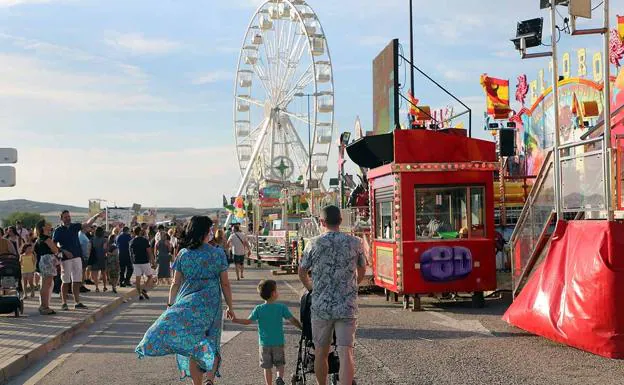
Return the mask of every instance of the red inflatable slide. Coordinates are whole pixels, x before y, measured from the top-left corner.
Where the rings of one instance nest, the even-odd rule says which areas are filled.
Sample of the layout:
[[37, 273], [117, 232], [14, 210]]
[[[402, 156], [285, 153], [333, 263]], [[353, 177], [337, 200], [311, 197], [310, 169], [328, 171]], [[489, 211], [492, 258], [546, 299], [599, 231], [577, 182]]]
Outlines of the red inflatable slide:
[[604, 221], [560, 221], [553, 235], [552, 243], [544, 260], [535, 270], [518, 296], [503, 317], [506, 322], [527, 331], [592, 353], [611, 358], [624, 359], [624, 224]]

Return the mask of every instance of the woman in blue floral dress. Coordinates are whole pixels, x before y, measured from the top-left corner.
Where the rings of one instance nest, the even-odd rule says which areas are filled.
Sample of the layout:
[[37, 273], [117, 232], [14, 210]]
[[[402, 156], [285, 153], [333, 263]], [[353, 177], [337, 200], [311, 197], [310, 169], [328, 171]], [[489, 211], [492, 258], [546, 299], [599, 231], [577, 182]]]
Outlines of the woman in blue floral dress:
[[185, 248], [181, 250], [173, 266], [175, 272], [169, 295], [168, 308], [148, 330], [136, 349], [139, 358], [146, 356], [160, 356], [176, 354], [177, 363], [183, 379], [191, 376], [194, 385], [201, 385], [205, 375], [207, 384], [213, 384], [214, 378], [219, 375], [222, 308], [222, 292], [228, 307], [227, 312], [228, 318], [234, 318], [231, 289], [227, 273], [228, 264], [224, 251], [208, 244], [212, 238], [212, 221], [206, 216], [194, 216], [186, 228], [186, 236], [183, 242]]

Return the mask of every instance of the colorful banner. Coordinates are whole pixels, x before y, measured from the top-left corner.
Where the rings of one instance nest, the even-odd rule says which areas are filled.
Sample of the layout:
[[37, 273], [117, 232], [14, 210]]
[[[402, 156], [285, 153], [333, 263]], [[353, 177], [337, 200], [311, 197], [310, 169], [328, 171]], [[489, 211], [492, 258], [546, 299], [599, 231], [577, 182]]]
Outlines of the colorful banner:
[[487, 110], [488, 115], [489, 115], [495, 119], [508, 119], [511, 112], [509, 100], [509, 80], [488, 77], [487, 74], [482, 74], [480, 82], [486, 94]]
[[618, 28], [618, 34], [621, 40], [624, 41], [624, 16], [619, 16], [618, 14], [617, 18]]

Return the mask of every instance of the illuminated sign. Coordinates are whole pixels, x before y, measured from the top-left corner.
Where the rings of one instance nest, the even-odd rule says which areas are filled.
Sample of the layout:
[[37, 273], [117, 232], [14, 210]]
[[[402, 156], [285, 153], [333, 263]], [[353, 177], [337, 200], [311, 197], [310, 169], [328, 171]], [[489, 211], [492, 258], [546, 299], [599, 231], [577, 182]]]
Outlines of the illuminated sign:
[[376, 250], [376, 274], [378, 278], [385, 282], [394, 283], [394, 256], [392, 248], [382, 247], [377, 246], [375, 250]]
[[469, 249], [461, 246], [450, 247], [444, 246], [437, 246], [426, 250], [420, 257], [420, 267], [422, 276], [425, 281], [434, 282], [446, 282], [460, 280], [466, 278], [472, 271], [473, 258]]

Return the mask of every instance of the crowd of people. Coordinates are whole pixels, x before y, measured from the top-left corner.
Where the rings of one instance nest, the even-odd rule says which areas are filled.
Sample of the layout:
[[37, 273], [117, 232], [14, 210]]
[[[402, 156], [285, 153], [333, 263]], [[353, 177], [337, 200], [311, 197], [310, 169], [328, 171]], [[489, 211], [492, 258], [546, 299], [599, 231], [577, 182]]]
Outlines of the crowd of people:
[[[272, 368], [277, 370], [276, 385], [283, 385], [285, 359], [283, 319], [299, 328], [303, 326], [279, 300], [277, 282], [265, 279], [258, 285], [258, 293], [264, 302], [256, 307], [247, 318], [238, 318], [234, 311], [234, 301], [228, 275], [228, 267], [234, 262], [237, 280], [244, 279], [244, 259], [251, 254], [252, 244], [238, 225], [216, 230], [210, 218], [203, 216], [193, 217], [182, 229], [142, 224], [134, 227], [116, 226], [109, 232], [94, 223], [103, 213], [94, 216], [84, 223], [73, 223], [69, 211], [62, 211], [58, 227], [44, 220], [39, 221], [33, 230], [26, 229], [19, 223], [1, 231], [0, 254], [13, 254], [20, 257], [24, 288], [32, 299], [37, 288], [41, 294], [39, 311], [43, 316], [56, 314], [50, 307], [52, 291], [61, 294], [61, 310], [69, 311], [68, 300], [73, 295], [74, 309], [87, 309], [80, 301], [80, 292], [92, 291], [84, 285], [94, 286], [95, 292], [104, 292], [133, 284], [132, 275], [139, 300], [149, 300], [149, 290], [157, 283], [170, 284], [167, 309], [148, 330], [135, 350], [139, 357], [175, 354], [182, 377], [190, 377], [194, 384], [212, 384], [219, 371], [221, 362], [220, 345], [223, 312], [222, 297], [227, 305], [225, 313], [233, 322], [246, 325], [258, 323], [260, 365], [264, 370], [265, 384], [272, 385]], [[341, 383], [351, 384], [354, 373], [353, 349], [356, 329], [358, 284], [364, 277], [366, 261], [360, 238], [340, 233], [340, 210], [332, 205], [322, 210], [321, 225], [328, 231], [306, 244], [299, 270], [300, 281], [312, 295], [311, 325], [316, 357], [328, 357], [333, 339], [336, 343], [341, 364], [340, 374]], [[315, 371], [318, 384], [326, 384], [329, 363], [326, 359], [315, 359]]]
[[117, 288], [136, 285], [140, 300], [149, 299], [148, 290], [158, 283], [169, 284], [171, 279], [171, 265], [179, 250], [180, 230], [163, 226], [140, 224], [131, 229], [124, 225], [114, 226], [108, 233], [104, 227], [94, 225], [97, 220], [104, 217], [105, 213], [99, 213], [83, 223], [73, 223], [70, 212], [64, 210], [60, 216], [60, 224], [54, 228], [47, 220], [40, 220], [33, 229], [28, 229], [19, 222], [5, 229], [0, 228], [0, 254], [13, 255], [20, 260], [22, 276], [22, 285], [26, 299], [33, 299], [38, 290], [40, 294], [40, 303], [39, 312], [43, 315], [52, 315], [56, 313], [50, 306], [50, 300], [53, 292], [61, 296], [61, 310], [69, 310], [68, 299], [73, 296], [75, 310], [88, 308], [80, 301], [80, 293], [95, 291], [97, 293], [111, 291], [117, 294]]

